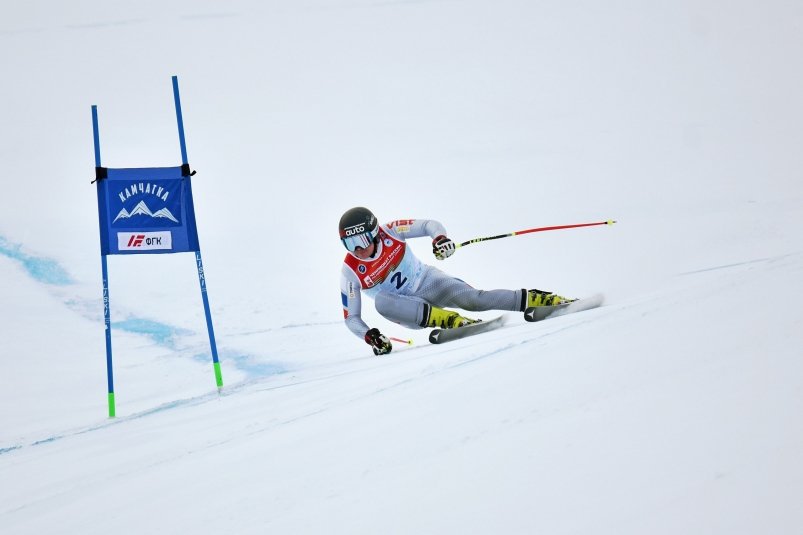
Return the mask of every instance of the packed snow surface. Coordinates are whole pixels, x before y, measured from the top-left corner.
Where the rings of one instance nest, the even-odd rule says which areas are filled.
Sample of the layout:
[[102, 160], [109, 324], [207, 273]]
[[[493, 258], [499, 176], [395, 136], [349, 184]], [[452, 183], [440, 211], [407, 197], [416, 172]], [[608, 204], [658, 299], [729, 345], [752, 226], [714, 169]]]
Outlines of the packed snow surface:
[[[114, 3], [91, 0], [82, 3], [10, 2], [0, 18], [0, 279], [0, 530], [3, 534], [282, 533], [794, 534], [803, 526], [803, 242], [803, 4], [778, 1], [576, 2], [509, 0], [247, 0]], [[617, 220], [617, 224], [523, 235], [465, 246], [444, 262], [435, 261], [426, 238], [409, 242], [419, 258], [480, 288], [541, 288], [577, 298], [604, 292], [605, 306], [531, 324], [515, 313], [502, 329], [443, 345], [428, 345], [427, 334], [386, 322], [366, 303], [364, 319], [388, 335], [413, 341], [380, 358], [344, 327], [337, 281], [344, 252], [334, 231], [341, 213], [355, 205], [369, 206], [383, 222], [403, 218], [437, 218], [457, 242], [542, 226]], [[98, 105], [102, 163], [108, 167], [172, 166], [181, 164], [170, 76], [178, 75], [204, 266], [225, 386], [217, 391], [194, 257], [189, 254], [108, 257], [117, 416], [107, 417], [105, 339], [90, 105]]]

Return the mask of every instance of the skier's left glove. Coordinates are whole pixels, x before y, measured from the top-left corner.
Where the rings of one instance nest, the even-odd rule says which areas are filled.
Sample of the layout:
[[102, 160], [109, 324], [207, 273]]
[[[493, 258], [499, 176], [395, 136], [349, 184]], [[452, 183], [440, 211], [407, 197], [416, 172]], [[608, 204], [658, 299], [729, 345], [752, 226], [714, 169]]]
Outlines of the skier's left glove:
[[455, 243], [450, 239], [442, 234], [433, 239], [433, 253], [437, 260], [443, 260], [454, 254], [456, 247]]
[[372, 328], [366, 332], [365, 339], [366, 343], [372, 346], [375, 355], [384, 355], [392, 351], [392, 345], [388, 337], [380, 333], [380, 331], [376, 328]]

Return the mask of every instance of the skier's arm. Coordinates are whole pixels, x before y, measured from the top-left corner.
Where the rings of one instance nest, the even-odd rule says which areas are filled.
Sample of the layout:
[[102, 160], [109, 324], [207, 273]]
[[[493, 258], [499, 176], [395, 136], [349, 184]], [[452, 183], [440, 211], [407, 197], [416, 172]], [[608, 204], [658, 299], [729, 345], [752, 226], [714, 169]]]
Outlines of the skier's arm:
[[427, 236], [432, 238], [433, 253], [437, 260], [443, 260], [455, 253], [456, 246], [452, 240], [446, 236], [447, 232], [445, 228], [440, 222], [433, 220], [402, 220], [388, 224], [389, 229], [396, 232], [394, 234], [402, 239]]
[[345, 264], [341, 272], [340, 283], [341, 299], [343, 307], [344, 319], [346, 325], [350, 331], [360, 338], [364, 338], [369, 329], [368, 325], [361, 319], [361, 289], [359, 281], [356, 276]]
[[388, 337], [380, 333], [377, 328], [369, 329], [367, 325], [361, 318], [361, 287], [357, 278], [349, 268], [344, 265], [341, 275], [340, 288], [346, 326], [357, 336], [361, 338], [371, 346], [375, 355], [382, 355], [388, 353], [392, 350], [392, 345]]
[[384, 227], [395, 237], [404, 240], [408, 238], [415, 238], [427, 236], [433, 239], [447, 233], [445, 227], [439, 222], [435, 220], [418, 219], [412, 220], [399, 220], [389, 223]]

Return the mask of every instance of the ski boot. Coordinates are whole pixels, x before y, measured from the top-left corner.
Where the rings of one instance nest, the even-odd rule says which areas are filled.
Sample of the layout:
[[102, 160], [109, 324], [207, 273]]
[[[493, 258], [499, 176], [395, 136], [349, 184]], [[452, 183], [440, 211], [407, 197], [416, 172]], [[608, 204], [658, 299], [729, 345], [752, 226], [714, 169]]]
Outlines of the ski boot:
[[464, 317], [454, 311], [447, 310], [427, 304], [425, 304], [424, 314], [424, 318], [420, 324], [421, 327], [448, 329], [457, 328], [467, 325], [473, 324], [482, 321]]
[[525, 309], [528, 308], [548, 306], [555, 306], [572, 302], [576, 300], [560, 296], [551, 292], [534, 289], [527, 291]]
[[564, 308], [569, 304], [577, 300], [564, 297], [550, 292], [533, 289], [526, 292], [526, 300], [523, 312], [525, 320], [530, 322], [539, 321], [553, 314], [556, 310]]

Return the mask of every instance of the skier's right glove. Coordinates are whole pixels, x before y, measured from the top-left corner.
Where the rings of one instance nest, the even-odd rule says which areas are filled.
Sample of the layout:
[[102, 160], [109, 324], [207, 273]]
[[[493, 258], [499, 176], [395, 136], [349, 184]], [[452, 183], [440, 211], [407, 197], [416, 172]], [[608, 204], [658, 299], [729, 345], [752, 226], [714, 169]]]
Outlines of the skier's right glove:
[[380, 331], [376, 328], [372, 328], [365, 334], [365, 342], [372, 346], [375, 355], [383, 355], [389, 353], [392, 349], [392, 345], [388, 337], [380, 333]]
[[454, 254], [456, 247], [453, 241], [444, 235], [440, 235], [434, 238], [432, 243], [434, 256], [439, 260], [443, 260]]

